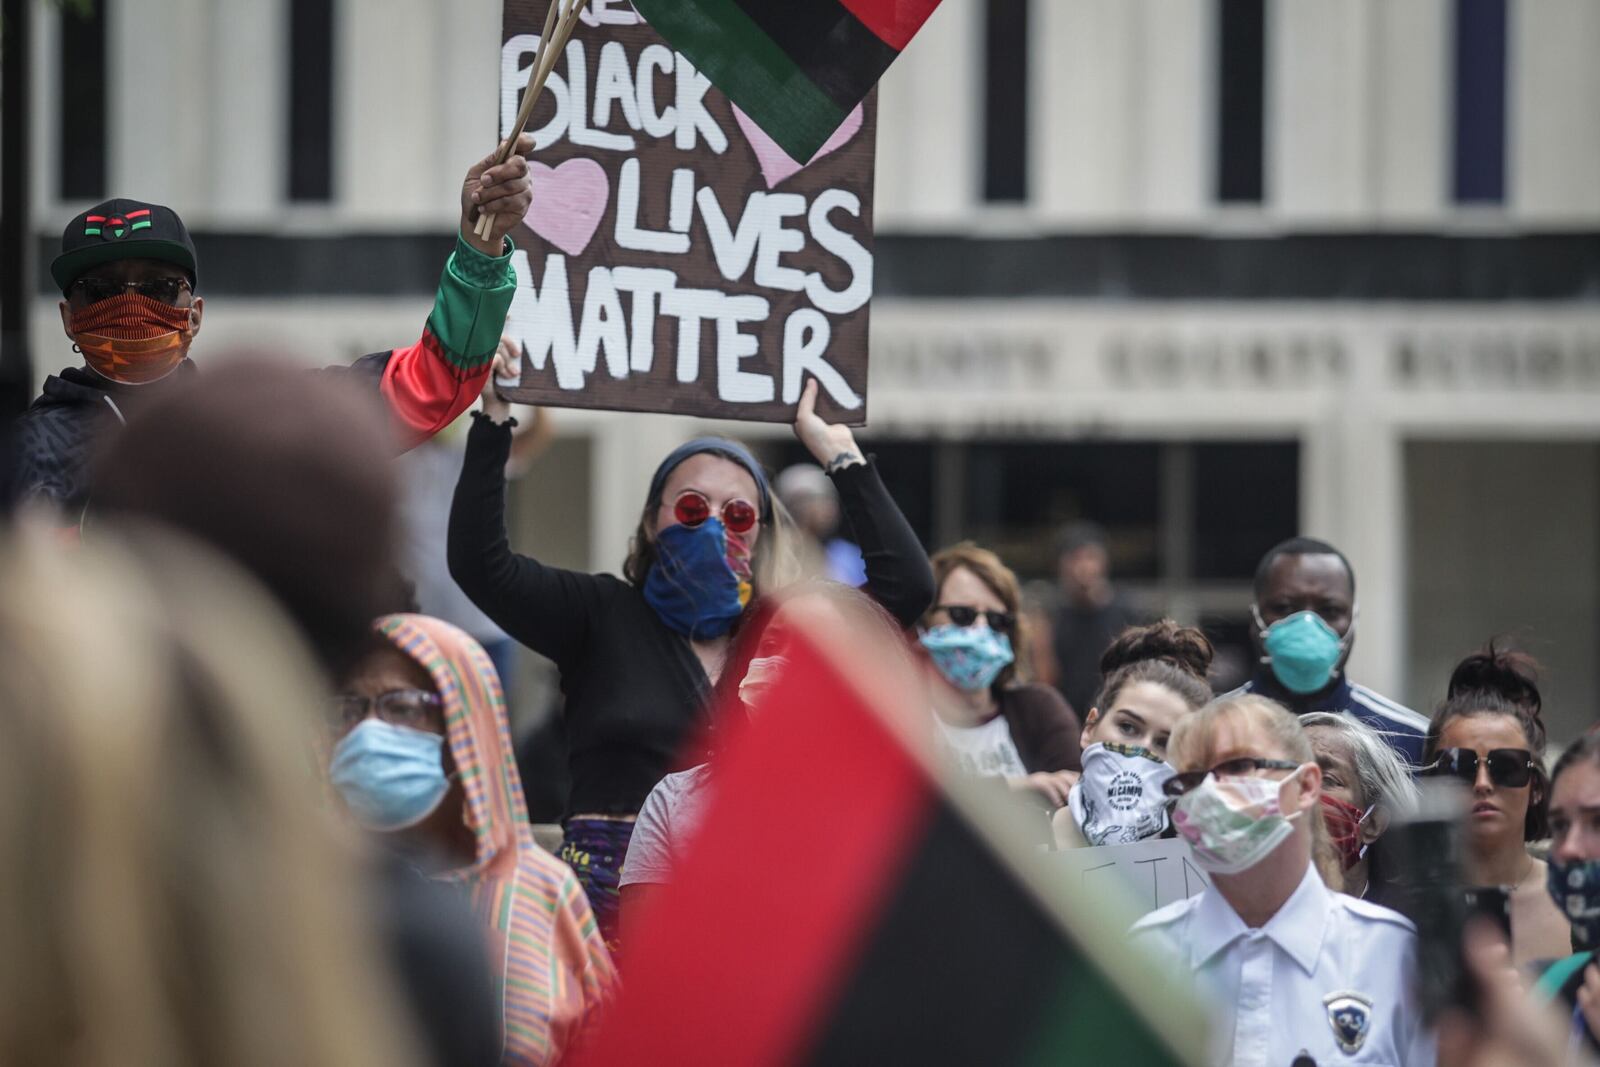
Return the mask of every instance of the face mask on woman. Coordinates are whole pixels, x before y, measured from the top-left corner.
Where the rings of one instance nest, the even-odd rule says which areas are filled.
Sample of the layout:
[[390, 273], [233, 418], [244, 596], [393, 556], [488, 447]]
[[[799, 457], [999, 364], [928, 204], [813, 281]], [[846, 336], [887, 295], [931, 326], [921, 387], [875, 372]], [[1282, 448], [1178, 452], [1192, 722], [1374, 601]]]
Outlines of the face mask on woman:
[[1328, 830], [1330, 841], [1339, 853], [1343, 870], [1349, 871], [1364, 857], [1369, 846], [1361, 840], [1361, 826], [1371, 814], [1375, 806], [1369, 806], [1365, 811], [1324, 793], [1321, 798], [1324, 820]]
[[1198, 865], [1212, 874], [1235, 874], [1256, 866], [1294, 832], [1292, 822], [1301, 813], [1283, 814], [1281, 792], [1284, 785], [1308, 765], [1302, 765], [1286, 779], [1247, 777], [1219, 779], [1213, 774], [1177, 801], [1172, 820], [1180, 836], [1189, 842]]
[[669, 627], [690, 639], [710, 639], [726, 635], [743, 612], [752, 595], [750, 548], [742, 537], [728, 533], [720, 520], [713, 517], [694, 527], [675, 523], [658, 533], [655, 543], [657, 558], [648, 571], [642, 592], [646, 601]]
[[329, 776], [355, 818], [367, 829], [390, 833], [416, 825], [436, 810], [449, 790], [442, 760], [444, 737], [425, 731], [398, 726], [370, 717], [362, 721], [334, 747]]
[[1068, 801], [1075, 822], [1090, 846], [1131, 843], [1161, 834], [1168, 826], [1167, 801], [1161, 787], [1176, 772], [1146, 748], [1096, 742], [1082, 752], [1082, 776], [1070, 791]]
[[1265, 625], [1258, 608], [1253, 608], [1267, 662], [1276, 678], [1290, 691], [1301, 695], [1318, 692], [1329, 684], [1348, 641], [1348, 635], [1343, 638], [1314, 611], [1301, 611], [1274, 622], [1271, 626]]
[[1000, 672], [1015, 659], [1009, 637], [986, 627], [947, 624], [933, 628], [920, 635], [920, 642], [943, 677], [955, 688], [968, 692], [978, 692], [990, 687]]
[[1564, 862], [1552, 856], [1548, 860], [1547, 887], [1556, 905], [1571, 923], [1578, 943], [1593, 949], [1600, 934], [1600, 859], [1579, 860]]

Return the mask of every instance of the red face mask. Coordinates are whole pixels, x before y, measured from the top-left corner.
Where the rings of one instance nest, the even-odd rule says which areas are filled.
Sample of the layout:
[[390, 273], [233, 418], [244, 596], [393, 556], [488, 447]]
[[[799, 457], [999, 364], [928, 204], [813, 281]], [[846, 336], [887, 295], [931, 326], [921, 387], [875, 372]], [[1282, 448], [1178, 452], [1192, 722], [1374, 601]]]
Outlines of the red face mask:
[[133, 292], [126, 292], [71, 312], [67, 329], [91, 369], [105, 378], [125, 384], [144, 384], [164, 378], [183, 361], [192, 339], [191, 309], [172, 306]]
[[1324, 793], [1321, 797], [1324, 820], [1329, 833], [1330, 840], [1340, 855], [1343, 869], [1348, 871], [1364, 857], [1366, 846], [1361, 839], [1360, 827], [1371, 812], [1371, 807], [1365, 812], [1352, 805]]

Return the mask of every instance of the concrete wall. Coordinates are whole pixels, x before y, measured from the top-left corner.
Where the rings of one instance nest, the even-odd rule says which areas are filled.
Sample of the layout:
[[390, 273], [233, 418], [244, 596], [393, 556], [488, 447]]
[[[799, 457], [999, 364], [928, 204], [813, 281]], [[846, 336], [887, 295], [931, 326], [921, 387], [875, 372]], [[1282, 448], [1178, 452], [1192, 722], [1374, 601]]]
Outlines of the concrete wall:
[[1406, 490], [1410, 515], [1407, 580], [1411, 670], [1407, 693], [1416, 708], [1430, 711], [1442, 697], [1454, 663], [1494, 635], [1507, 634], [1546, 664], [1545, 720], [1553, 741], [1564, 744], [1596, 720], [1600, 702], [1600, 666], [1594, 653], [1600, 641], [1600, 446], [1592, 443], [1413, 441], [1405, 447]]

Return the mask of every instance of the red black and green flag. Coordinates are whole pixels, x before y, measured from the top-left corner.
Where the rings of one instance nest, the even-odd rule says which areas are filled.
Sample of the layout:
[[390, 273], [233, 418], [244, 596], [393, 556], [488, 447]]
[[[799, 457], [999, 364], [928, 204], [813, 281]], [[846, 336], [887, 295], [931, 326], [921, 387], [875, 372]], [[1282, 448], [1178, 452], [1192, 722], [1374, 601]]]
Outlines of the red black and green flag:
[[808, 162], [877, 82], [937, 6], [940, 0], [634, 0], [634, 7], [660, 36], [685, 56], [797, 162]]
[[1125, 944], [1126, 920], [1090, 901], [1063, 909], [1053, 888], [1030, 871], [1028, 850], [999, 842], [1007, 834], [977, 797], [956, 794], [941, 786], [914, 744], [864, 697], [859, 663], [843, 668], [839, 650], [797, 637], [779, 686], [762, 699], [761, 713], [714, 756], [710, 804], [673, 875], [628, 934], [620, 998], [577, 1060], [585, 1067], [711, 1064], [726, 1067], [811, 1064], [1160, 1065], [1195, 1062], [1207, 1046], [1204, 1023], [1183, 992]]

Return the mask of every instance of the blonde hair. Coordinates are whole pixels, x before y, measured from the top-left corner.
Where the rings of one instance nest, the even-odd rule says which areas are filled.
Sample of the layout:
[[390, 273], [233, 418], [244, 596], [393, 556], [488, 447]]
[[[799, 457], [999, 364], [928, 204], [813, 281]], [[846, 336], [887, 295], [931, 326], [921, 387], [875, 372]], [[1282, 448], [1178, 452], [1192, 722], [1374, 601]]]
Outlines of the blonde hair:
[[267, 599], [235, 571], [192, 544], [145, 532], [121, 542], [66, 550], [26, 530], [14, 543], [0, 546], [0, 707], [6, 710], [6, 742], [0, 746], [0, 880], [8, 898], [0, 917], [0, 1060], [22, 1063], [265, 1067], [285, 1063], [332, 1067], [409, 1063], [409, 1033], [390, 996], [392, 983], [368, 934], [352, 855], [325, 808], [311, 738], [322, 693], [312, 683], [317, 670]]
[[[1179, 720], [1172, 730], [1167, 749], [1168, 760], [1179, 772], [1208, 769], [1218, 762], [1216, 735], [1224, 723], [1236, 726], [1266, 740], [1285, 759], [1301, 764], [1316, 763], [1313, 747], [1298, 718], [1280, 703], [1255, 693], [1219, 698]], [[1312, 862], [1325, 883], [1336, 889], [1343, 886], [1343, 872], [1327, 831], [1320, 803], [1306, 814], [1310, 831]], [[1274, 753], [1264, 752], [1263, 757], [1274, 758]]]

